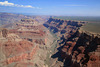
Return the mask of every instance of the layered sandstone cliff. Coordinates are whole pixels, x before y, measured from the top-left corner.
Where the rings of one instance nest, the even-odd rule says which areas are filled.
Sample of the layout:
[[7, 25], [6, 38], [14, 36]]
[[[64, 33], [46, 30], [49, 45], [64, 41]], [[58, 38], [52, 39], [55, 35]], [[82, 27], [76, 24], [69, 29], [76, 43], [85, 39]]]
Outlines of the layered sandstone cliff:
[[15, 29], [10, 28], [12, 29], [0, 29], [0, 67], [38, 67], [49, 66], [45, 64], [45, 62], [47, 54], [49, 51], [51, 47], [53, 40], [55, 39], [52, 35], [49, 30], [45, 28], [42, 24], [37, 25], [36, 23], [39, 23], [36, 21], [33, 20], [35, 19], [29, 20], [31, 19], [27, 20], [29, 19], [25, 20], [21, 20], [21, 22], [17, 23], [12, 27]]
[[100, 65], [100, 51], [99, 53], [100, 49], [99, 51], [100, 43], [100, 38], [99, 34], [93, 34], [91, 33], [80, 29], [80, 27], [84, 25], [85, 23], [86, 22], [74, 21], [69, 21], [65, 20], [57, 19], [50, 18], [47, 23], [44, 24], [44, 26], [46, 26], [48, 28], [59, 37], [61, 38], [58, 41], [57, 49], [53, 55], [52, 54], [51, 58], [55, 59], [52, 65], [52, 67], [56, 67], [54, 66], [59, 67], [95, 67], [93, 66], [99, 67]]
[[[93, 34], [90, 35], [85, 32], [80, 32], [78, 31], [73, 35], [72, 36], [68, 41], [67, 39], [66, 43], [61, 50], [61, 55], [64, 60], [65, 60], [65, 64], [64, 65], [65, 67], [70, 66], [74, 67], [74, 65], [78, 65], [75, 67], [95, 67], [93, 66], [99, 67], [100, 65], [100, 52], [99, 48], [100, 44], [100, 38], [98, 36], [94, 36]], [[70, 62], [69, 63], [68, 65], [67, 61], [68, 63], [68, 59]], [[69, 59], [69, 55], [70, 56], [70, 60]]]

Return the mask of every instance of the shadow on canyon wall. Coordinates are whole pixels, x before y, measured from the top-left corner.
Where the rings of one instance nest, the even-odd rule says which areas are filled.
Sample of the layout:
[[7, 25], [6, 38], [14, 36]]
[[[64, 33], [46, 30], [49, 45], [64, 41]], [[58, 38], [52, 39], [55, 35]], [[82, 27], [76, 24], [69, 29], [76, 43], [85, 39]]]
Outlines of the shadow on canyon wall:
[[[60, 40], [64, 40], [58, 44], [61, 45], [59, 44], [63, 44], [63, 46], [59, 46], [61, 47], [57, 48], [58, 50], [59, 51], [50, 57], [52, 58], [58, 58], [58, 61], [64, 62], [64, 63], [63, 67], [86, 67], [84, 66], [88, 67], [87, 66], [88, 61], [90, 61], [90, 58], [89, 53], [94, 51], [98, 48], [96, 47], [100, 44], [99, 40], [100, 42], [100, 38], [96, 37], [94, 37], [90, 36], [85, 33], [81, 33], [81, 34], [77, 31], [76, 33], [66, 40], [63, 35], [60, 39]], [[77, 40], [75, 45], [72, 49], [71, 54], [68, 53], [69, 48], [70, 50], [70, 44], [68, 47], [66, 52], [64, 52], [62, 51], [63, 47], [67, 45], [66, 43], [67, 41], [71, 41], [74, 42], [73, 38], [76, 38], [74, 37], [79, 37], [78, 40]], [[80, 62], [77, 62], [78, 58], [77, 56], [80, 55], [82, 55], [80, 54], [84, 54], [84, 58], [83, 56], [80, 60]], [[76, 58], [74, 62], [72, 58], [74, 56], [74, 52], [77, 51], [78, 52], [75, 56], [75, 57]], [[80, 46], [84, 47], [84, 52], [82, 53], [82, 51], [78, 48], [80, 47], [82, 47]], [[86, 43], [89, 42], [89, 44]]]

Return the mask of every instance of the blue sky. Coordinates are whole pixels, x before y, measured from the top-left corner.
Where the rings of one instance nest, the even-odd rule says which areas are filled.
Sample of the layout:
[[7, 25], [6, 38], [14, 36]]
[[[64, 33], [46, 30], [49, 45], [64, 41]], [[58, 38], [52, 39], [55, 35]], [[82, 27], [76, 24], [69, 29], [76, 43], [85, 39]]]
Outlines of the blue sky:
[[4, 12], [17, 13], [29, 13], [35, 15], [33, 14], [38, 15], [56, 15], [71, 16], [100, 16], [100, 0], [0, 0], [0, 12]]

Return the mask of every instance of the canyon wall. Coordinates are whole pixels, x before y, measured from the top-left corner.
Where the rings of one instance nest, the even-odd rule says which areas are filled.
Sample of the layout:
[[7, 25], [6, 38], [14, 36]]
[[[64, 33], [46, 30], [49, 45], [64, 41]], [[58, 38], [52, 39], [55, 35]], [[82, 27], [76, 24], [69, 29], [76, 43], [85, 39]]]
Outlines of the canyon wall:
[[53, 42], [53, 40], [57, 39], [56, 38], [52, 36], [52, 35], [48, 29], [44, 27], [40, 22], [40, 24], [36, 21], [33, 19], [32, 20], [28, 19], [22, 19], [21, 22], [17, 23], [14, 24], [13, 29], [11, 28], [7, 29], [3, 28], [1, 29], [0, 27], [0, 67], [42, 67], [49, 66], [45, 64], [46, 57], [48, 52], [49, 52]]
[[100, 48], [99, 50], [100, 44], [100, 38], [98, 36], [94, 36], [92, 33], [91, 35], [85, 32], [83, 32], [77, 31], [76, 33], [69, 38], [66, 42], [66, 43], [62, 48], [60, 52], [61, 56], [65, 61], [64, 62], [64, 66], [67, 67], [68, 66], [75, 67], [76, 64], [76, 67], [95, 67], [93, 66], [98, 67], [100, 66]]
[[58, 41], [57, 47], [56, 47], [57, 49], [53, 55], [52, 54], [51, 58], [55, 59], [53, 63], [52, 67], [95, 67], [93, 66], [98, 67], [100, 66], [100, 49], [99, 51], [100, 43], [100, 36], [97, 34], [92, 34], [92, 33], [81, 30], [80, 27], [86, 24], [88, 22], [74, 21], [73, 21], [57, 19], [50, 18], [47, 23], [46, 23], [43, 25], [49, 29], [59, 37], [61, 38]]

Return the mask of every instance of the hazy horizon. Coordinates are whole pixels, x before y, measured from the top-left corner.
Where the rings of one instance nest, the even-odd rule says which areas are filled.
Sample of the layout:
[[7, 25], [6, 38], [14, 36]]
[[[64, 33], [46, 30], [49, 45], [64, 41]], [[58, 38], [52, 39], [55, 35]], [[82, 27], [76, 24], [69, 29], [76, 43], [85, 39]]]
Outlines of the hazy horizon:
[[65, 16], [70, 17], [100, 17], [100, 16], [94, 16], [82, 15], [52, 15], [42, 14], [30, 13], [20, 13], [8, 12], [0, 12], [1, 13], [5, 13], [18, 14], [23, 15], [36, 16], [54, 16], [52, 17], [56, 16], [60, 17], [59, 16], [67, 17]]

